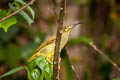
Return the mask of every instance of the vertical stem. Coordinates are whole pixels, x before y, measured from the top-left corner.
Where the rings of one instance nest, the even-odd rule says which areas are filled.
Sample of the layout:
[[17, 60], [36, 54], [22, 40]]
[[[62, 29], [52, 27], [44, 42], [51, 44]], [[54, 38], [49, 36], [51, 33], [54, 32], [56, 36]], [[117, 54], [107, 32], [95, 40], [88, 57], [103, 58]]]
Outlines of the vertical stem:
[[75, 80], [79, 80], [79, 77], [76, 71], [75, 72], [75, 68], [73, 64], [71, 63], [69, 55], [70, 53], [68, 49], [68, 46], [66, 46], [66, 52], [67, 58], [71, 68], [75, 78]]
[[59, 23], [57, 12], [56, 13], [55, 7], [53, 1], [54, 0], [49, 0], [50, 4], [51, 7], [53, 11], [55, 16], [56, 16], [57, 23]]
[[67, 0], [61, 0], [60, 10], [59, 21], [57, 32], [55, 46], [54, 56], [53, 67], [53, 80], [59, 80], [59, 68], [58, 67], [60, 66], [57, 66], [61, 63], [59, 63], [60, 51], [60, 45], [62, 33], [63, 26], [63, 22], [65, 13], [66, 1]]

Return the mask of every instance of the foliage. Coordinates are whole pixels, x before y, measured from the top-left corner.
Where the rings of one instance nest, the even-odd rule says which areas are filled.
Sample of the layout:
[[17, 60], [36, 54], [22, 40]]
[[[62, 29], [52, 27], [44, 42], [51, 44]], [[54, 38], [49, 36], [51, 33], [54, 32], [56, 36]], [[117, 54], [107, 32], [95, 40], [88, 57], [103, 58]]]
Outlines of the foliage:
[[67, 55], [66, 54], [66, 50], [64, 48], [61, 53], [62, 62], [63, 62], [65, 69], [66, 75], [66, 79], [64, 80], [74, 80], [72, 69], [70, 64], [68, 60], [69, 60]]
[[118, 78], [111, 79], [114, 80], [120, 80], [120, 77], [116, 77]]
[[[45, 40], [45, 38], [54, 33], [51, 33], [54, 25], [55, 20], [55, 16], [50, 14], [49, 9], [46, 10], [46, 6], [47, 8], [49, 3], [48, 4], [47, 0], [36, 0], [36, 4], [32, 6], [36, 12], [36, 23], [32, 26], [34, 27], [28, 27], [27, 28], [28, 24], [31, 25], [34, 21], [35, 17], [35, 11], [29, 6], [24, 10], [23, 10], [16, 15], [11, 17], [4, 21], [0, 23], [0, 70], [3, 64], [3, 68], [6, 68], [4, 72], [11, 70], [7, 73], [6, 74], [1, 76], [4, 77], [14, 73], [23, 69], [26, 69], [28, 77], [29, 80], [42, 79], [44, 77], [49, 80], [50, 80], [53, 73], [51, 72], [52, 70], [51, 65], [53, 64], [49, 64], [44, 57], [38, 57], [31, 62], [30, 63], [26, 63], [28, 58], [30, 57], [35, 50], [38, 45]], [[67, 44], [68, 46], [73, 47], [76, 45], [84, 46], [80, 44], [84, 44], [89, 45], [94, 40], [96, 45], [108, 56], [113, 60], [119, 64], [119, 48], [120, 44], [119, 40], [120, 28], [120, 18], [118, 6], [119, 6], [119, 0], [96, 1], [97, 0], [73, 0], [67, 3], [67, 5], [68, 11], [67, 9], [67, 14], [69, 14], [66, 18], [73, 16], [78, 18], [79, 20], [84, 22], [82, 27], [82, 31], [80, 28], [80, 30], [84, 36], [81, 36], [77, 38], [69, 40]], [[84, 66], [88, 65], [87, 66], [87, 68], [85, 67], [82, 73], [83, 80], [96, 80], [99, 78], [103, 80], [110, 80], [112, 75], [113, 76], [118, 75], [118, 71], [113, 68], [111, 64], [106, 61], [103, 56], [99, 56], [95, 51], [92, 51], [93, 49], [87, 46], [87, 48], [83, 47], [85, 51], [84, 53], [84, 51], [77, 55], [77, 56], [81, 61], [81, 56], [78, 56], [78, 55], [84, 55], [87, 57], [83, 57], [81, 62], [72, 63], [74, 64], [78, 63], [77, 66], [78, 68], [75, 70], [78, 70], [79, 64], [84, 63], [84, 65], [82, 64]], [[26, 0], [13, 0], [8, 2], [8, 9], [0, 9], [0, 19], [1, 19], [24, 6], [27, 3], [23, 2]], [[73, 80], [73, 74], [64, 51], [63, 51], [61, 55], [66, 75], [65, 74], [66, 80]], [[19, 80], [18, 76], [14, 76], [14, 79], [10, 79], [13, 80]], [[119, 76], [115, 76], [117, 77], [112, 79], [113, 80], [120, 80]], [[59, 4], [58, 3], [58, 2], [54, 0], [55, 5]], [[71, 12], [70, 10], [76, 14], [78, 14], [74, 16]], [[71, 61], [75, 59], [76, 59], [76, 57], [72, 57]], [[22, 66], [20, 65], [26, 64], [27, 64], [26, 66]], [[29, 23], [25, 25], [25, 21]], [[19, 66], [21, 67], [15, 68], [18, 66]], [[70, 20], [71, 23], [71, 17], [69, 20]], [[78, 11], [74, 11], [74, 9], [76, 10]], [[46, 5], [43, 4], [45, 3]], [[89, 64], [89, 69], [88, 67]], [[2, 0], [0, 2], [1, 3]]]
[[[14, 24], [16, 24], [17, 21], [15, 17], [13, 16], [4, 21], [0, 23], [0, 28], [2, 28], [6, 31], [4, 32], [7, 32], [8, 28]], [[1, 19], [6, 16], [10, 14], [7, 14], [7, 11], [0, 9], [0, 19]]]
[[26, 66], [19, 66], [21, 67], [14, 68], [14, 69], [9, 71], [9, 72], [6, 73], [1, 76], [0, 77], [1, 78], [8, 76], [21, 70], [26, 68]]
[[[26, 3], [23, 1], [22, 0], [15, 0], [13, 3], [9, 3], [9, 7], [10, 7], [9, 11], [7, 12], [6, 10], [0, 9], [0, 19], [4, 18], [4, 17], [8, 16], [12, 11], [15, 11], [18, 10], [21, 7], [20, 4], [22, 4], [22, 6], [26, 5]], [[3, 28], [5, 30], [6, 33], [9, 27], [11, 27], [13, 25], [17, 23], [17, 20], [15, 16], [13, 16], [7, 19], [7, 20], [5, 20], [4, 21], [0, 23], [0, 28]], [[19, 13], [24, 19], [27, 20], [27, 22], [30, 24], [34, 22], [33, 20], [35, 17], [34, 11], [32, 10], [32, 8], [29, 6], [25, 9], [30, 12], [30, 14], [32, 15], [32, 20], [25, 11], [22, 10], [22, 11], [19, 12]], [[14, 7], [13, 5], [15, 5]], [[19, 3], [21, 3], [19, 4]]]
[[48, 80], [52, 80], [53, 70], [53, 64], [50, 63], [46, 61], [45, 57], [41, 56], [40, 56], [36, 58], [32, 61], [33, 62], [28, 63], [27, 67], [28, 69], [27, 68], [28, 74], [28, 76], [29, 80], [45, 80], [43, 79]]
[[67, 42], [69, 43], [66, 44], [70, 45], [81, 44], [87, 44], [88, 45], [92, 42], [93, 42], [91, 38], [87, 37], [82, 37], [81, 35], [81, 37], [73, 39]]
[[26, 69], [28, 74], [28, 79], [31, 80], [45, 80], [43, 79], [48, 80], [52, 80], [53, 70], [53, 64], [50, 63], [46, 61], [45, 57], [41, 56], [40, 56], [36, 58], [31, 62], [27, 64], [29, 65], [25, 66], [22, 66], [15, 68], [12, 70], [11, 70], [8, 72], [0, 76], [0, 78], [2, 78], [10, 75], [19, 71], [23, 69]]

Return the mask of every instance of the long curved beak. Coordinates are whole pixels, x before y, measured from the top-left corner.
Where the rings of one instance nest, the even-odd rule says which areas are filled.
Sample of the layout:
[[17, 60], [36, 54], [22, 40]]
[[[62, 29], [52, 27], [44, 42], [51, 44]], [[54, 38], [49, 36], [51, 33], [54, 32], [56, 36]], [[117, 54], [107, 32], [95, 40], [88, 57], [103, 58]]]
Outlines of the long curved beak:
[[76, 23], [75, 23], [71, 25], [72, 27], [73, 28], [83, 23], [84, 22], [78, 22]]

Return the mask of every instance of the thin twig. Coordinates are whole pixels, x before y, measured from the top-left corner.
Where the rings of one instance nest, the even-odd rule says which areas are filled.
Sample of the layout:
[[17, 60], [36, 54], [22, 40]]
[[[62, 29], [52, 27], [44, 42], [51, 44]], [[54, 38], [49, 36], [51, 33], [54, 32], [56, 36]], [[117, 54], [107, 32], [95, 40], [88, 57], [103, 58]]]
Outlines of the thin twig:
[[58, 24], [59, 22], [57, 12], [56, 13], [55, 7], [53, 1], [54, 0], [49, 0], [50, 4], [51, 7], [53, 11], [57, 21]]
[[55, 45], [56, 45], [55, 48], [54, 55], [53, 68], [53, 80], [59, 80], [59, 67], [58, 69], [60, 62], [59, 64], [60, 52], [60, 45], [62, 33], [63, 25], [63, 23], [65, 12], [66, 7], [65, 9], [66, 4], [66, 0], [61, 0], [60, 10], [59, 21], [57, 32], [57, 35]]
[[75, 80], [79, 80], [79, 77], [75, 70], [75, 68], [72, 64], [70, 60], [69, 54], [70, 54], [68, 47], [66, 45], [66, 53], [68, 61], [74, 74]]
[[29, 6], [30, 5], [32, 5], [35, 1], [36, 0], [32, 0], [26, 4], [14, 12], [10, 14], [7, 16], [6, 16], [0, 20], [0, 22], [1, 22], [11, 17], [12, 16], [16, 15], [18, 13], [22, 10]]
[[120, 67], [112, 60], [106, 55], [103, 53], [105, 52], [103, 52], [99, 49], [92, 43], [90, 43], [90, 45], [92, 48], [103, 56], [104, 56], [104, 58], [108, 61], [120, 72]]

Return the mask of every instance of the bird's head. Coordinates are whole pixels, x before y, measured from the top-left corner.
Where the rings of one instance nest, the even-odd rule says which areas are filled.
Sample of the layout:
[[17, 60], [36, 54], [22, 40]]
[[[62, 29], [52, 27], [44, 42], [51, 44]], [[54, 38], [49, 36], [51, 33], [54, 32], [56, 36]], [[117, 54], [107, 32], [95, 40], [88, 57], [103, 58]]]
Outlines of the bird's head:
[[67, 32], [72, 30], [72, 29], [82, 23], [80, 21], [79, 23], [75, 23], [71, 25], [66, 25], [64, 28], [64, 32]]

